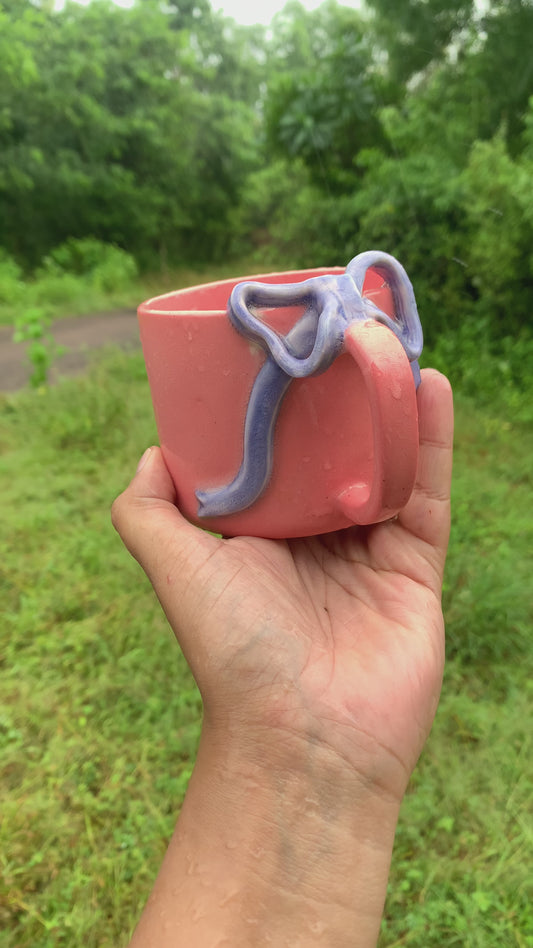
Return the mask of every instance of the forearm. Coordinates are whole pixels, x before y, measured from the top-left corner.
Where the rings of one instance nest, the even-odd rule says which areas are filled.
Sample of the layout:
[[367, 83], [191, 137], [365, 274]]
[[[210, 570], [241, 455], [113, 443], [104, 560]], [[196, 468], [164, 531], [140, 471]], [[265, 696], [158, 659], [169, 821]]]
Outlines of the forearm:
[[368, 787], [327, 749], [295, 738], [291, 751], [292, 767], [280, 768], [259, 760], [252, 763], [204, 734], [184, 806], [153, 892], [132, 941], [131, 948], [191, 946], [203, 948], [226, 945], [241, 948], [275, 945], [369, 948], [376, 945], [384, 901], [399, 804]]

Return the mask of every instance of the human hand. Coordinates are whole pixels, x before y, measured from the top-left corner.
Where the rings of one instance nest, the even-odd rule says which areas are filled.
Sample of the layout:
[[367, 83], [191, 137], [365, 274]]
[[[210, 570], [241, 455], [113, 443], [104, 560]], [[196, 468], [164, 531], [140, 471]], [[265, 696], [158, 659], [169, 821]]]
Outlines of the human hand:
[[[230, 774], [232, 784], [253, 779], [258, 787], [281, 780], [294, 809], [302, 791], [318, 810], [331, 806], [334, 793], [348, 807], [375, 815], [375, 827], [382, 823], [389, 841], [393, 836], [398, 807], [433, 720], [438, 701], [444, 658], [444, 631], [440, 600], [448, 533], [453, 419], [451, 392], [446, 378], [426, 369], [419, 390], [420, 459], [416, 486], [410, 501], [395, 520], [369, 527], [356, 527], [323, 536], [284, 541], [242, 537], [218, 539], [189, 524], [178, 512], [174, 488], [158, 448], [151, 448], [135, 478], [113, 507], [113, 520], [126, 545], [148, 574], [199, 687], [204, 703], [204, 723], [198, 770], [201, 775]], [[292, 791], [286, 774], [298, 776]]]
[[128, 548], [146, 570], [192, 670], [203, 697], [207, 725], [246, 733], [247, 744], [252, 733], [275, 754], [275, 745], [285, 730], [328, 743], [357, 769], [370, 756], [376, 781], [400, 797], [428, 732], [436, 708], [443, 665], [443, 624], [440, 603], [443, 569], [449, 529], [449, 493], [452, 445], [451, 397], [444, 377], [425, 371], [419, 397], [421, 450], [418, 479], [411, 501], [395, 520], [369, 527], [357, 527], [322, 536], [286, 541], [241, 537], [219, 540], [186, 522], [177, 509], [175, 491], [158, 448], [151, 449], [140, 472], [114, 506], [115, 524]]

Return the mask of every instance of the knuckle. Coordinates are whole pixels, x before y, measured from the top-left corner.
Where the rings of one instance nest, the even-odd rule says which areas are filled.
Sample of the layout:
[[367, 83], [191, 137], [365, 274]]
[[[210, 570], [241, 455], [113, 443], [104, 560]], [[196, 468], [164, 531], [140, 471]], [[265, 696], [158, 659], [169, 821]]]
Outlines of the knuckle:
[[115, 530], [120, 534], [123, 521], [123, 512], [125, 501], [124, 493], [122, 493], [114, 500], [111, 506], [111, 521]]

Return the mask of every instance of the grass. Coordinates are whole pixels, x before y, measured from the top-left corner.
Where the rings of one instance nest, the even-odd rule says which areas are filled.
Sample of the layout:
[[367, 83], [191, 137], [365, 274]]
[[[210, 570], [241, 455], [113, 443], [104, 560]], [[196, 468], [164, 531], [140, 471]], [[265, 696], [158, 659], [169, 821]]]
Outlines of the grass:
[[[143, 449], [156, 438], [142, 357], [110, 353], [84, 376], [56, 386], [0, 399], [0, 487], [3, 504], [3, 528], [0, 540], [1, 639], [0, 672], [0, 854], [0, 948], [116, 948], [125, 944], [144, 903], [169, 838], [195, 757], [201, 713], [199, 696], [146, 579], [121, 546], [109, 523], [109, 505], [128, 480]], [[382, 947], [437, 948], [532, 948], [533, 914], [530, 890], [532, 749], [530, 660], [532, 514], [530, 505], [533, 437], [528, 427], [512, 424], [486, 405], [481, 409], [459, 392], [456, 397], [457, 435], [454, 489], [454, 524], [445, 589], [449, 655], [444, 689], [435, 727], [409, 788], [399, 826], [381, 942]]]
[[390, 882], [382, 946], [458, 946], [470, 948], [528, 946], [533, 943], [530, 864], [532, 837], [531, 812], [531, 787], [533, 750], [530, 724], [532, 691], [527, 671], [514, 663], [498, 670], [496, 688], [449, 662], [442, 699], [433, 733], [414, 776], [402, 810]]

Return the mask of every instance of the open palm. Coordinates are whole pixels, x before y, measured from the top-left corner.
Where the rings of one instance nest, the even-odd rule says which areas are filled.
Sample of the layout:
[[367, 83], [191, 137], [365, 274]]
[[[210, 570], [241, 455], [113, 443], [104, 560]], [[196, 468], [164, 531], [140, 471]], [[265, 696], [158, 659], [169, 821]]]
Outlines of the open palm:
[[124, 541], [149, 576], [202, 692], [208, 726], [244, 735], [250, 746], [262, 745], [271, 756], [281, 752], [295, 740], [318, 743], [400, 799], [429, 730], [438, 701], [444, 654], [441, 585], [448, 536], [453, 417], [450, 387], [444, 377], [428, 369], [419, 390], [420, 454], [417, 483], [409, 504], [396, 519], [371, 527], [357, 527], [322, 536], [286, 541], [242, 537], [220, 540], [188, 524], [176, 508], [174, 489], [158, 449], [152, 449], [142, 469], [114, 506], [113, 519]]

